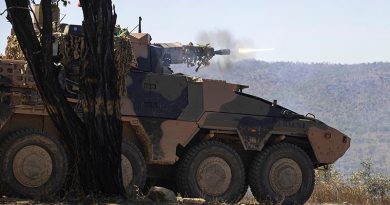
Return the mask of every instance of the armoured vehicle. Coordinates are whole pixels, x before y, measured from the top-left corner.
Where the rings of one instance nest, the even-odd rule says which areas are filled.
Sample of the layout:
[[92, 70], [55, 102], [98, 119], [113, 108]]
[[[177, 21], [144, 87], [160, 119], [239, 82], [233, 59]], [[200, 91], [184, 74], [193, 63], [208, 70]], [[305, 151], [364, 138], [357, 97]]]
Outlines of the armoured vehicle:
[[[189, 67], [206, 65], [213, 56], [219, 54], [229, 54], [229, 50], [216, 50], [207, 46], [200, 46], [175, 44], [152, 44], [150, 35], [146, 33], [132, 33], [128, 35], [133, 55], [130, 66], [124, 72], [125, 87], [121, 99], [123, 130], [122, 161], [123, 180], [126, 187], [136, 186], [141, 189], [154, 185], [158, 185], [173, 189], [184, 196], [231, 202], [237, 202], [243, 197], [249, 186], [258, 201], [268, 200], [285, 204], [303, 204], [309, 199], [314, 187], [314, 169], [333, 163], [344, 154], [350, 145], [350, 138], [341, 132], [310, 116], [304, 116], [277, 104], [243, 92], [247, 86], [220, 81], [175, 74], [169, 68], [170, 64], [186, 63]], [[0, 173], [1, 185], [13, 193], [21, 196], [37, 198], [56, 193], [63, 187], [68, 171], [68, 150], [62, 142], [62, 137], [47, 114], [35, 87], [33, 79], [23, 60], [0, 59]], [[69, 101], [74, 102], [77, 110], [77, 56], [73, 48], [71, 60], [64, 62], [64, 88], [69, 95]], [[60, 31], [65, 39], [77, 42], [82, 54], [82, 34], [80, 26], [70, 25], [62, 25]], [[59, 58], [66, 58], [66, 53], [59, 40], [56, 44]]]

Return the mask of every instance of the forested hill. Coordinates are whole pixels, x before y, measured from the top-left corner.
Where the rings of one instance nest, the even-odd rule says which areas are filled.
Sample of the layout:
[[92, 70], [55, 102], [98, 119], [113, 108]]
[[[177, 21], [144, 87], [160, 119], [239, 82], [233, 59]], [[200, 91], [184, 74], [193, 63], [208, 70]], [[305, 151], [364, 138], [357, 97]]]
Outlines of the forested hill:
[[175, 67], [174, 71], [205, 78], [220, 79], [235, 83], [245, 84], [251, 86], [245, 92], [270, 100], [277, 99], [279, 104], [302, 114], [314, 113], [317, 118], [349, 135], [352, 139], [351, 148], [343, 158], [336, 163], [336, 167], [347, 174], [359, 167], [359, 163], [365, 159], [371, 159], [376, 169], [390, 176], [390, 63], [373, 63], [349, 65], [320, 63], [267, 62], [255, 60], [243, 60], [234, 63], [228, 68], [219, 68], [216, 64], [202, 69], [198, 72], [186, 67]]

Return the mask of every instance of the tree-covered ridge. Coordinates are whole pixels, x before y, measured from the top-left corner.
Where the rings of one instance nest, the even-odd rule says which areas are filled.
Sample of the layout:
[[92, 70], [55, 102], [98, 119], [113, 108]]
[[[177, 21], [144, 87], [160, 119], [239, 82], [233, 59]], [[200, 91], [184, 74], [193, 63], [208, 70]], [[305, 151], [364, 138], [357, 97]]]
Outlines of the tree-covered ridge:
[[216, 65], [202, 69], [197, 73], [190, 69], [182, 67], [175, 68], [175, 72], [180, 72], [205, 78], [222, 79], [230, 82], [249, 85], [245, 92], [270, 100], [277, 99], [279, 104], [302, 114], [314, 113], [318, 119], [344, 132], [352, 138], [351, 148], [342, 159], [337, 162], [336, 166], [346, 173], [356, 170], [363, 159], [371, 159], [375, 169], [390, 176], [390, 154], [388, 150], [390, 145], [390, 63], [369, 63], [348, 65], [340, 64], [316, 63], [268, 62], [253, 60], [245, 60], [234, 63], [230, 68], [220, 68]]

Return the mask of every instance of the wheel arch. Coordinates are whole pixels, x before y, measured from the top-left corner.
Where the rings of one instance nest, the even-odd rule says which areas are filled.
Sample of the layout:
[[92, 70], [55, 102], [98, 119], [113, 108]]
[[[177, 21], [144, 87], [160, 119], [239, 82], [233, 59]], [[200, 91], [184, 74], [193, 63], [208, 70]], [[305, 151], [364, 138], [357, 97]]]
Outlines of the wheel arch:
[[122, 131], [122, 135], [123, 141], [129, 143], [133, 143], [141, 152], [145, 158], [145, 160], [150, 162], [152, 159], [153, 154], [152, 149], [152, 145], [150, 140], [142, 126], [141, 126], [137, 123], [135, 123], [139, 121], [134, 121], [133, 122], [131, 118], [123, 118], [122, 116], [122, 124], [123, 128]]
[[18, 131], [18, 130], [29, 129], [37, 130], [43, 132], [44, 132], [54, 137], [61, 138], [59, 132], [55, 126], [53, 122], [48, 115], [34, 114], [16, 113], [12, 113], [9, 117], [9, 118], [2, 126], [0, 130], [0, 141], [6, 137], [7, 136]]
[[241, 140], [236, 130], [219, 129], [211, 128], [202, 128], [198, 130], [198, 131], [186, 144], [177, 148], [178, 156], [180, 156], [180, 150], [184, 149], [188, 149], [200, 142], [204, 141], [208, 141], [212, 140], [219, 141], [223, 142], [228, 145], [235, 149], [240, 149], [244, 150], [245, 146], [241, 143]]
[[178, 145], [176, 152], [177, 156], [182, 157], [185, 151], [195, 146], [199, 143], [206, 141], [219, 141], [227, 145], [237, 152], [240, 156], [245, 166], [245, 167], [249, 167], [251, 161], [256, 153], [256, 151], [252, 150], [245, 149], [245, 145], [242, 142], [241, 138], [236, 130], [221, 129], [209, 128], [201, 128], [191, 139], [185, 146]]
[[314, 167], [316, 168], [321, 165], [320, 164], [317, 159], [312, 146], [309, 140], [306, 135], [272, 135], [268, 141], [265, 146], [267, 146], [279, 143], [287, 143], [295, 145], [301, 149], [308, 155], [312, 162]]

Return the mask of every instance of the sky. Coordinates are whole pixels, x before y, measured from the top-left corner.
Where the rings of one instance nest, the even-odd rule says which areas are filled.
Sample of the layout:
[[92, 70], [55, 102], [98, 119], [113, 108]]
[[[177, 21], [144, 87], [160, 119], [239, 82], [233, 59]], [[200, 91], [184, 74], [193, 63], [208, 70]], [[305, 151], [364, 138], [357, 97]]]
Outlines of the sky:
[[[138, 15], [143, 17], [143, 31], [151, 34], [154, 42], [181, 42], [185, 44], [196, 41], [200, 33], [221, 31], [228, 32], [238, 41], [250, 42], [250, 48], [272, 48], [274, 49], [256, 53], [253, 57], [260, 60], [273, 61], [348, 63], [347, 64], [383, 61], [390, 62], [390, 1], [386, 0], [286, 0], [244, 0], [240, 1], [228, 0], [155, 0], [142, 1], [126, 0], [113, 0], [118, 16], [117, 23], [124, 27], [131, 29], [138, 23]], [[63, 23], [79, 24], [82, 20], [82, 9], [78, 8], [76, 0], [71, 0], [71, 5], [66, 8], [62, 8], [61, 13], [66, 14]], [[0, 53], [4, 53], [4, 49], [6, 45], [6, 38], [9, 34], [11, 27], [4, 14], [0, 18]], [[0, 0], [0, 13], [6, 9], [4, 1]]]

